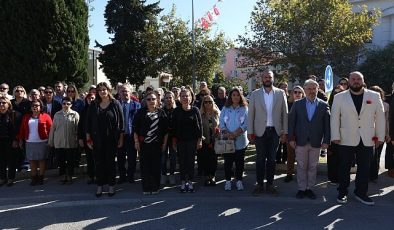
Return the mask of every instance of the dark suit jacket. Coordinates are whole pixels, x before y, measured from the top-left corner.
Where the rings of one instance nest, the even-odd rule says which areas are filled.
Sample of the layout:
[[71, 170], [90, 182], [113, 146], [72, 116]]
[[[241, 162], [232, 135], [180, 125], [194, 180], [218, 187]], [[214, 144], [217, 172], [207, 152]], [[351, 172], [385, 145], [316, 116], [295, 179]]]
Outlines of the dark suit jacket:
[[[51, 114], [49, 114], [52, 119], [53, 119], [55, 114], [62, 109], [62, 107], [61, 103], [53, 99], [52, 101], [52, 105]], [[44, 111], [47, 111], [47, 102], [44, 98], [43, 102], [44, 106]]]
[[330, 144], [330, 111], [327, 103], [322, 100], [317, 98], [317, 106], [311, 121], [309, 121], [306, 106], [306, 97], [293, 103], [288, 119], [289, 123], [288, 128], [289, 132], [288, 133], [290, 140], [296, 141], [296, 146], [304, 146], [309, 143], [312, 147], [316, 148], [320, 148], [322, 143]]

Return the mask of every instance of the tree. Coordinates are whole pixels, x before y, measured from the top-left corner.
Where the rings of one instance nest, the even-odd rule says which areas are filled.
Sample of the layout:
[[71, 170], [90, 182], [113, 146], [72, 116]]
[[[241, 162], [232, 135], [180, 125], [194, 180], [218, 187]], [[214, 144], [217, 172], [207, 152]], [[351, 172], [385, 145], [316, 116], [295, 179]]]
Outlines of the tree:
[[381, 49], [371, 50], [367, 52], [366, 56], [366, 60], [361, 64], [359, 69], [363, 74], [365, 78], [365, 82], [366, 82], [368, 86], [378, 85], [387, 92], [389, 93], [393, 92], [391, 87], [394, 81], [394, 64], [393, 66], [394, 60], [394, 42], [391, 42], [385, 47]]
[[88, 13], [86, 3], [82, 0], [74, 0], [70, 1], [60, 0], [22, 0], [18, 1], [4, 0], [0, 2], [0, 75], [0, 82], [6, 82], [13, 86], [20, 84], [29, 89], [43, 85], [52, 85], [56, 80], [74, 82], [79, 88], [88, 81], [87, 72], [88, 33], [87, 26]]
[[[188, 22], [176, 17], [176, 9], [174, 5], [172, 9], [168, 14], [161, 17], [160, 26], [162, 47], [161, 52], [161, 66], [163, 71], [171, 73], [173, 76], [173, 80], [171, 81], [171, 85], [192, 85], [192, 51], [193, 47], [192, 42], [192, 31], [187, 27]], [[204, 31], [200, 29], [196, 29], [195, 34], [195, 68], [196, 76], [198, 81], [206, 81], [211, 84], [216, 71], [220, 64], [226, 49], [230, 44], [230, 42], [226, 40], [223, 33], [219, 33], [212, 36], [209, 35], [209, 31]]]
[[118, 82], [129, 82], [138, 86], [142, 84], [147, 76], [157, 77], [158, 71], [156, 62], [159, 57], [155, 54], [154, 44], [158, 43], [159, 38], [151, 35], [157, 35], [155, 28], [157, 29], [157, 15], [162, 11], [158, 6], [158, 2], [151, 4], [145, 4], [147, 0], [110, 0], [107, 5], [104, 16], [106, 20], [107, 32], [113, 35], [111, 39], [112, 43], [107, 45], [101, 45], [96, 40], [96, 47], [101, 48], [103, 52], [98, 58], [102, 64], [100, 67], [109, 79], [113, 86]]
[[372, 27], [377, 24], [380, 12], [367, 10], [366, 6], [361, 7], [360, 12], [354, 14], [348, 0], [317, 0], [313, 1], [297, 0], [259, 0], [252, 13], [250, 23], [252, 35], [240, 36], [239, 40], [243, 43], [244, 55], [248, 56], [251, 62], [258, 62], [262, 60], [272, 60], [272, 65], [283, 64], [289, 68], [291, 76], [303, 78], [310, 74], [323, 73], [326, 65], [331, 64], [336, 74], [347, 74], [356, 66], [358, 55], [364, 44], [372, 38]]

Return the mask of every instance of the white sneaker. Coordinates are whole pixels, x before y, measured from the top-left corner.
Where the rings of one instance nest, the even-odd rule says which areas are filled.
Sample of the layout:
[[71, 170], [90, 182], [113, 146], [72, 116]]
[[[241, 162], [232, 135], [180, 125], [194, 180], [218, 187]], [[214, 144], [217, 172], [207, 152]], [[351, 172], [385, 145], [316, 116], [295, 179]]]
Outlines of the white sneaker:
[[238, 191], [240, 191], [244, 190], [244, 188], [243, 184], [241, 180], [238, 180], [236, 183], [236, 187]]
[[231, 181], [227, 181], [226, 180], [225, 185], [224, 187], [225, 191], [231, 191]]
[[167, 180], [167, 176], [165, 175], [161, 175], [160, 181], [160, 185], [165, 185]]
[[176, 183], [175, 175], [170, 175], [169, 178], [169, 182], [171, 185], [175, 185]]

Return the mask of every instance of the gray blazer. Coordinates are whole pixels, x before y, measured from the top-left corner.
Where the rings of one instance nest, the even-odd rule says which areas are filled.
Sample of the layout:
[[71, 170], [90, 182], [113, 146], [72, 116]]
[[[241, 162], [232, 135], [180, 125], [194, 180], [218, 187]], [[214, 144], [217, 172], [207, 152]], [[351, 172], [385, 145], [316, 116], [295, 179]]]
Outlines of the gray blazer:
[[[248, 126], [247, 130], [248, 134], [254, 134], [259, 137], [263, 136], [266, 129], [267, 119], [267, 111], [264, 99], [264, 88], [260, 88], [252, 92], [249, 102], [248, 111]], [[274, 91], [273, 100], [273, 122], [277, 135], [279, 136], [282, 134], [287, 134], [288, 124], [288, 110], [286, 96], [283, 90], [273, 87], [273, 93]]]
[[289, 132], [289, 141], [296, 141], [296, 146], [304, 146], [309, 143], [312, 147], [316, 148], [320, 148], [322, 143], [329, 144], [330, 142], [330, 112], [328, 104], [322, 100], [317, 98], [317, 106], [311, 121], [309, 121], [306, 106], [306, 97], [293, 103], [292, 107], [289, 114], [289, 126], [288, 124]]

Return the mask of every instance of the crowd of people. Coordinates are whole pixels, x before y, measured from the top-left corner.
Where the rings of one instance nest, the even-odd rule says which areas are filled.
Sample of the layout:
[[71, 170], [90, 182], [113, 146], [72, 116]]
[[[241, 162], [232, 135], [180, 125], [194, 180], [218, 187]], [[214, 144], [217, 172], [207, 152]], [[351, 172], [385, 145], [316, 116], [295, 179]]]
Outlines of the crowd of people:
[[115, 94], [107, 83], [103, 82], [91, 87], [87, 93], [79, 94], [76, 86], [57, 82], [51, 86], [31, 90], [28, 95], [23, 86], [15, 86], [10, 96], [7, 83], [0, 84], [0, 142], [3, 150], [0, 156], [0, 185], [14, 186], [16, 173], [24, 160], [29, 161], [32, 186], [43, 185], [47, 166], [58, 169], [62, 184], [72, 184], [74, 179], [74, 169], [79, 166], [82, 150], [86, 157], [88, 184], [97, 184], [96, 197], [102, 196], [107, 184], [109, 197], [116, 194], [115, 185], [127, 182], [134, 184], [137, 159], [139, 159], [143, 195], [158, 194], [162, 185], [177, 185], [176, 173], [179, 169], [179, 189], [182, 193], [195, 191], [195, 162], [197, 162], [198, 175], [203, 177], [205, 186], [216, 186], [216, 174], [219, 154], [215, 154], [215, 144], [218, 138], [233, 140], [234, 152], [222, 154], [224, 160], [225, 190], [244, 190], [243, 182], [245, 151], [249, 144], [256, 145], [256, 183], [252, 194], [258, 196], [264, 193], [279, 195], [278, 187], [274, 185], [274, 176], [277, 163], [287, 163], [285, 182], [292, 181], [296, 162], [298, 190], [296, 198], [301, 199], [305, 197], [316, 200], [316, 195], [312, 190], [315, 184], [319, 158], [327, 150], [328, 181], [338, 186], [337, 203], [346, 203], [350, 178], [350, 168], [356, 164], [355, 198], [366, 205], [374, 205], [372, 199], [367, 194], [369, 181], [375, 182], [378, 178], [380, 156], [385, 142], [386, 146], [385, 162], [389, 177], [394, 177], [394, 128], [394, 100], [390, 100], [379, 86], [366, 87], [363, 74], [359, 72], [351, 72], [348, 78], [342, 78], [329, 96], [325, 94], [323, 80], [318, 80], [313, 74], [301, 85], [296, 85], [290, 91], [285, 81], [274, 85], [274, 73], [266, 69], [262, 74], [262, 86], [245, 96], [241, 87], [233, 87], [227, 94], [225, 87], [219, 87], [212, 94], [205, 82], [201, 82], [199, 91], [196, 95], [189, 86], [175, 87], [168, 91], [160, 88], [147, 87], [143, 95], [134, 92], [128, 83], [118, 85]]

